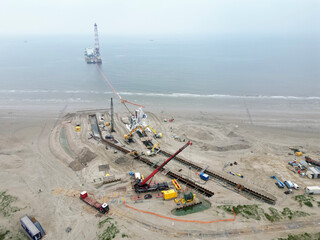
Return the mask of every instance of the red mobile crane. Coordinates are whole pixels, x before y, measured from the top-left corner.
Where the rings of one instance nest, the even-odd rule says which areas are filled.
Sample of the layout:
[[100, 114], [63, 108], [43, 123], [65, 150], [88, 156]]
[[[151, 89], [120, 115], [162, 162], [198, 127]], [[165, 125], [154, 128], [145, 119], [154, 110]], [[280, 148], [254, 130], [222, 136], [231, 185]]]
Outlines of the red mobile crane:
[[135, 183], [134, 187], [136, 192], [139, 193], [152, 191], [161, 190], [166, 190], [170, 188], [166, 182], [162, 183], [155, 184], [151, 185], [151, 180], [148, 185], [147, 182], [152, 178], [153, 178], [156, 173], [167, 164], [170, 160], [176, 156], [181, 152], [187, 147], [192, 144], [189, 140], [186, 144], [170, 157], [164, 162], [156, 169], [146, 178], [141, 182], [141, 180], [137, 180], [139, 181]]

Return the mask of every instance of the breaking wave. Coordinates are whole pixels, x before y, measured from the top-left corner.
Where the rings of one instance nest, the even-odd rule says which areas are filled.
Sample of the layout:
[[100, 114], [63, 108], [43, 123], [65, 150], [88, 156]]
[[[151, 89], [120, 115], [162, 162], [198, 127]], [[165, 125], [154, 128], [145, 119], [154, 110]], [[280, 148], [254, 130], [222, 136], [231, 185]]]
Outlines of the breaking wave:
[[299, 100], [320, 100], [320, 97], [313, 96], [307, 97], [287, 96], [276, 96], [256, 95], [242, 95], [244, 96], [236, 95], [215, 94], [206, 94], [208, 95], [202, 94], [181, 93], [171, 93], [167, 94], [161, 93], [143, 93], [123, 92], [118, 93], [121, 95], [142, 96], [152, 96], [163, 97], [184, 98], [236, 98], [240, 98], [261, 99], [283, 99], [288, 100], [286, 99]]
[[90, 100], [86, 100], [79, 98], [74, 98], [60, 99], [56, 98], [38, 99], [16, 99], [10, 98], [12, 99], [7, 99], [7, 101], [12, 102], [46, 102], [63, 103], [67, 102], [84, 103], [90, 103], [95, 101]]
[[[251, 99], [272, 99], [295, 100], [320, 100], [320, 97], [316, 96], [300, 97], [302, 96], [278, 96], [256, 95], [242, 95], [244, 96], [239, 95], [217, 94], [203, 94], [181, 93], [160, 93], [128, 92], [119, 92], [120, 95], [127, 96], [135, 96], [158, 97], [182, 98], [219, 98], [240, 99], [244, 98]], [[113, 94], [113, 92], [109, 91], [82, 90], [0, 90], [0, 93], [5, 93], [9, 94], [11, 93], [15, 94], [32, 93], [50, 93], [71, 94], [94, 94], [98, 95], [105, 94]]]

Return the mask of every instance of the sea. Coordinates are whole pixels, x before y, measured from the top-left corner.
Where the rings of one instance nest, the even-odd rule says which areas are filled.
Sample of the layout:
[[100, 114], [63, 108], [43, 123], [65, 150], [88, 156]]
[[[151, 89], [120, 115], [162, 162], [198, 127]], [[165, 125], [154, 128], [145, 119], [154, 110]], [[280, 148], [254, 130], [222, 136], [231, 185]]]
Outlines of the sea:
[[[10, 106], [46, 104], [65, 104], [88, 108], [109, 107], [111, 96], [114, 100], [115, 107], [122, 107], [118, 95], [123, 99], [144, 106], [146, 110], [153, 109], [161, 111], [172, 110], [187, 110], [218, 111], [253, 108], [263, 111], [281, 111], [285, 108], [295, 111], [320, 111], [320, 39], [306, 36], [269, 36], [265, 35], [253, 36], [221, 35], [201, 36], [183, 36], [178, 34], [174, 36], [114, 36], [100, 35], [100, 50], [103, 61], [100, 67], [113, 89], [109, 85], [98, 70], [96, 64], [87, 64], [84, 60], [84, 48], [94, 46], [93, 36], [89, 35], [54, 35], [0, 36], [0, 102], [2, 107]], [[137, 107], [128, 103], [128, 107], [133, 109]]]

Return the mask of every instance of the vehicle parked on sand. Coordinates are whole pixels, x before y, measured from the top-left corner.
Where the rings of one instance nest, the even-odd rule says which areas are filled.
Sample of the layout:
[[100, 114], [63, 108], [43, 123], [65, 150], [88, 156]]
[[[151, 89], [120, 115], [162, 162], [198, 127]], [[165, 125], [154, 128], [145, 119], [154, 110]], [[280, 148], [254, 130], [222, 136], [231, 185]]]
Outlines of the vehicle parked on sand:
[[152, 195], [150, 194], [146, 194], [144, 197], [144, 199], [151, 199], [152, 197]]
[[88, 196], [87, 192], [85, 191], [84, 191], [80, 193], [80, 199], [89, 205], [96, 209], [101, 213], [105, 214], [109, 212], [109, 207], [107, 203], [104, 203], [102, 204], [98, 202], [94, 199]]
[[272, 176], [270, 177], [274, 179], [278, 181], [275, 183], [279, 188], [284, 188], [284, 184], [275, 176]]
[[298, 190], [301, 188], [296, 184], [297, 183], [292, 182], [293, 186], [293, 189]]
[[294, 186], [292, 182], [290, 181], [284, 181], [284, 183], [288, 189], [290, 189], [294, 188]]
[[316, 194], [320, 194], [320, 186], [311, 186], [307, 187], [305, 191], [306, 193], [311, 195]]

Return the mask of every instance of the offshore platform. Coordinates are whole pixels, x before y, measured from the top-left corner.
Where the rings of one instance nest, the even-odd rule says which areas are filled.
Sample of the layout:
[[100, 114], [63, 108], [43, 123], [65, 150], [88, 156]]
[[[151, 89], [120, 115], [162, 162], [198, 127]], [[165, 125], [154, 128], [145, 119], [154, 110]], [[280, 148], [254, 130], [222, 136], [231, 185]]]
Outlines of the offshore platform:
[[93, 63], [102, 63], [102, 60], [100, 54], [99, 44], [98, 31], [97, 25], [95, 22], [94, 27], [95, 39], [95, 43], [94, 50], [92, 47], [86, 48], [84, 52], [85, 60], [88, 64]]

